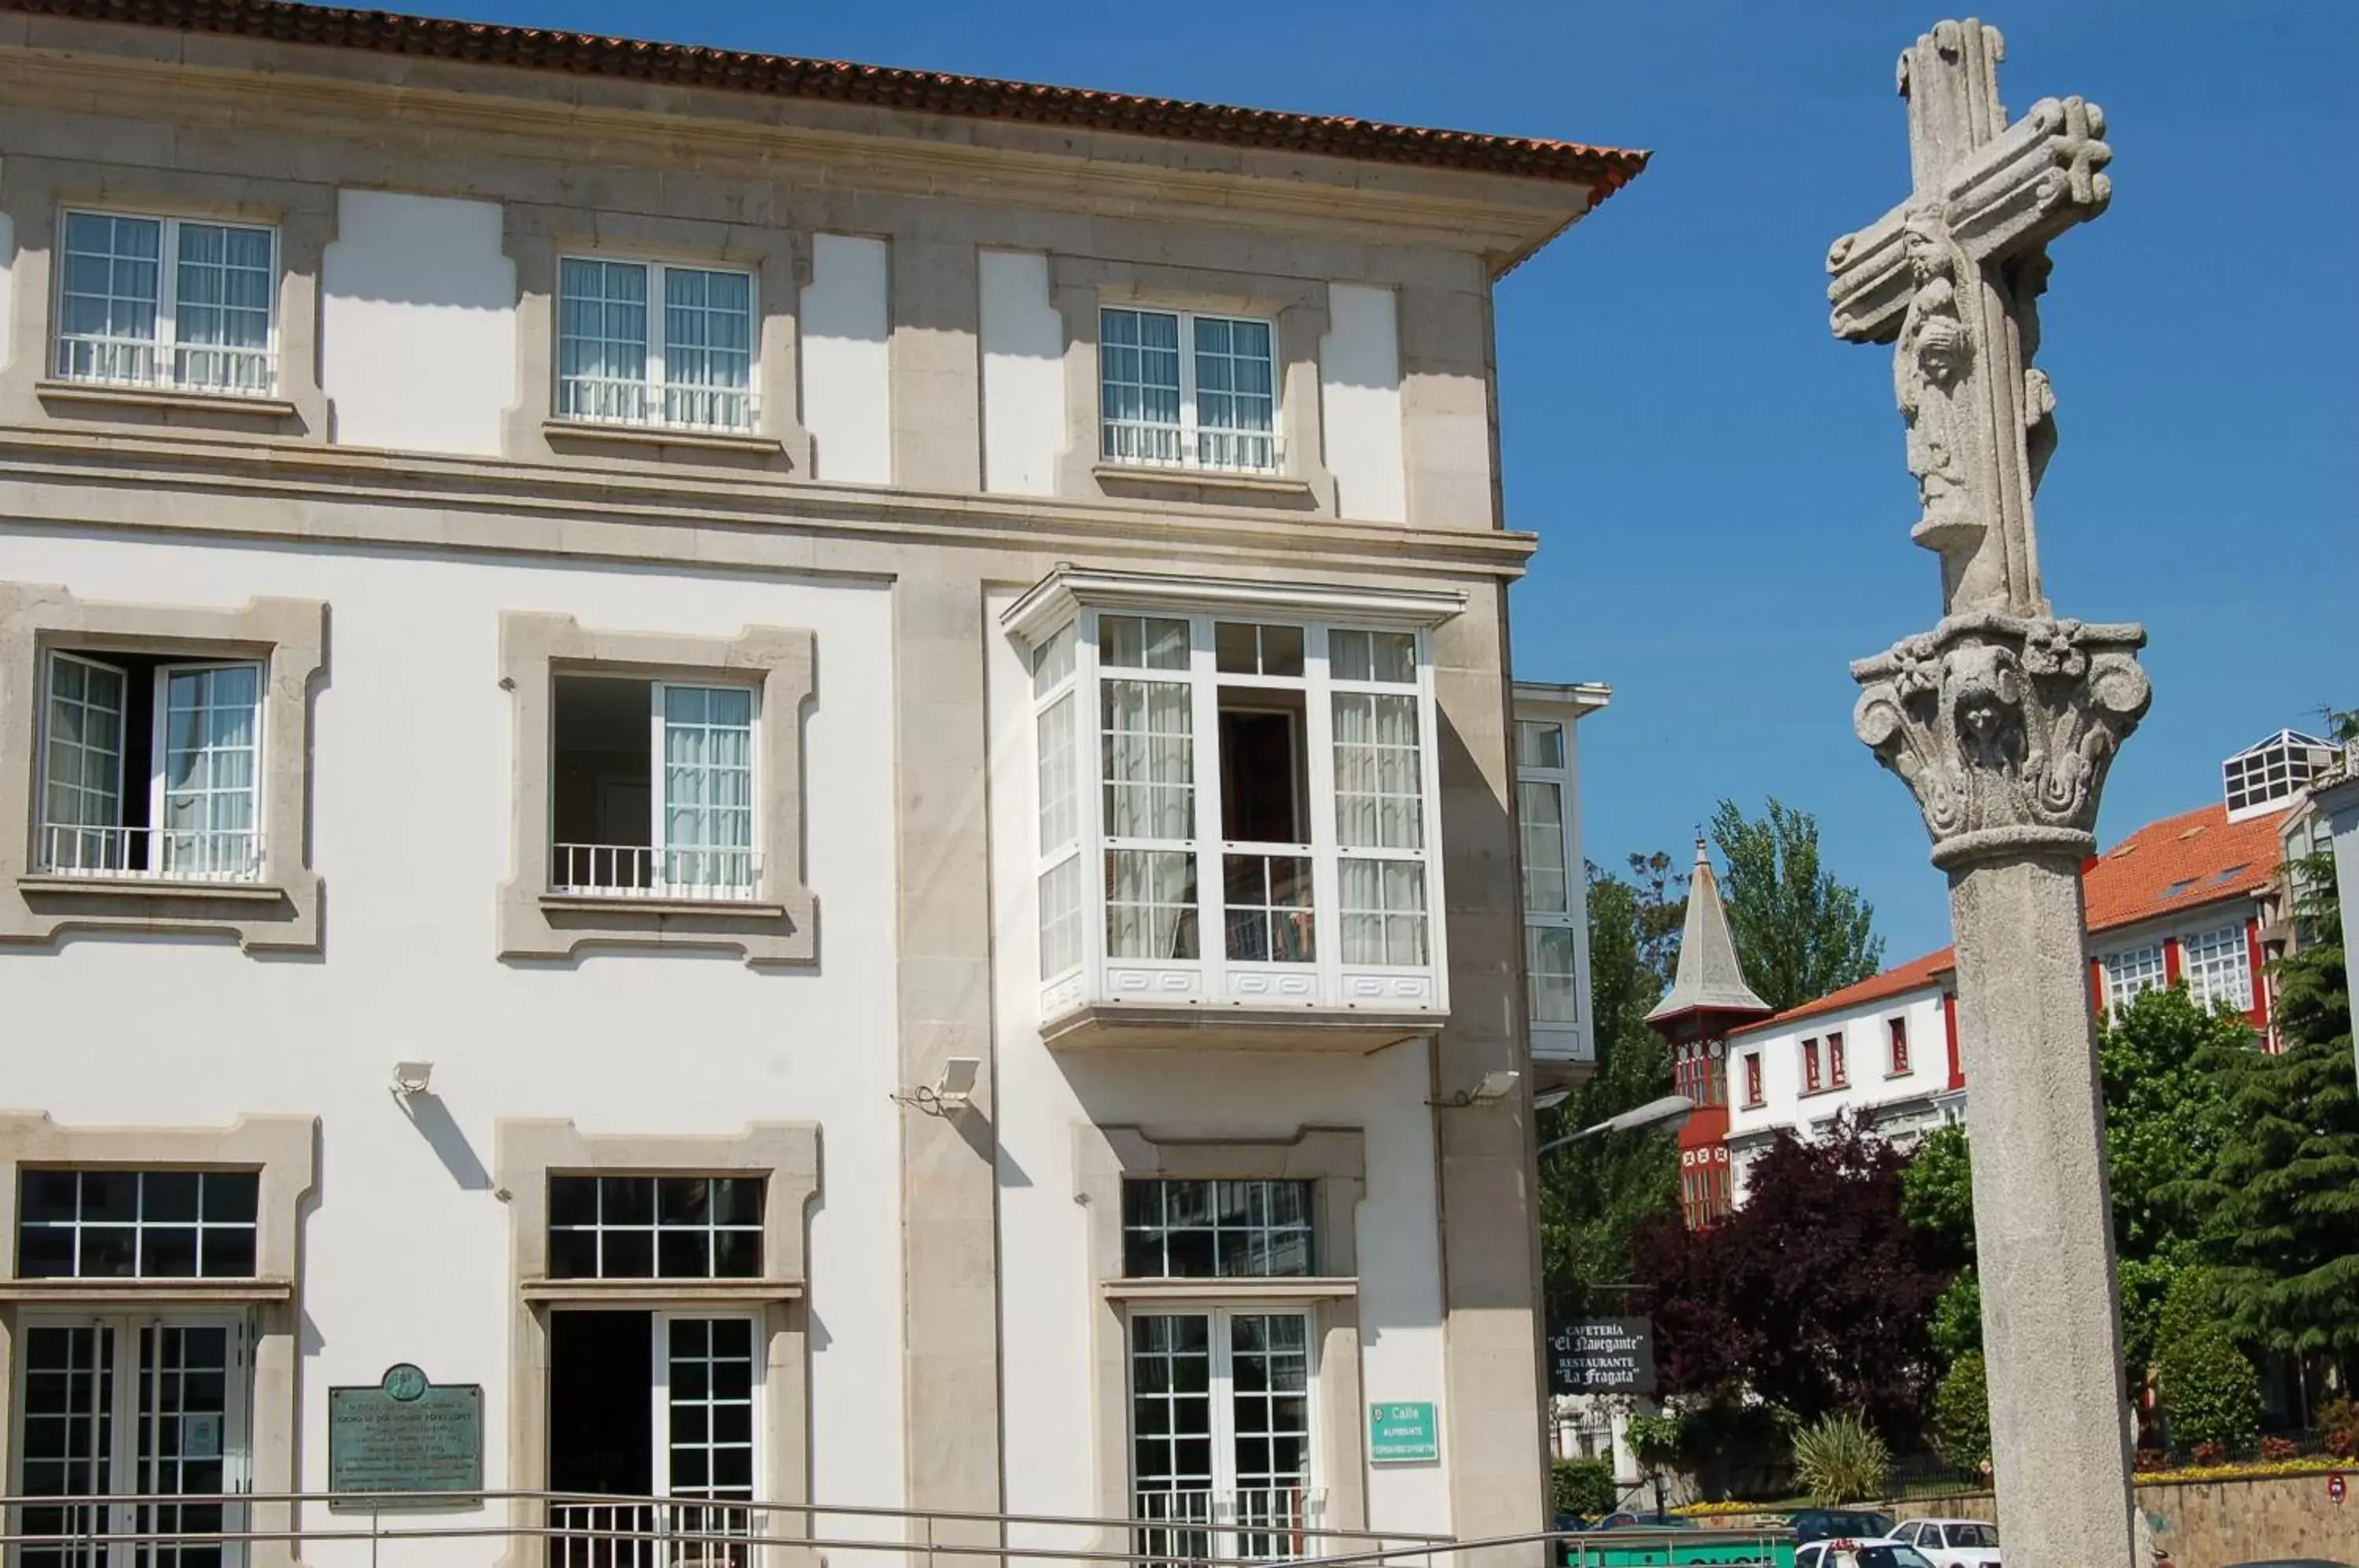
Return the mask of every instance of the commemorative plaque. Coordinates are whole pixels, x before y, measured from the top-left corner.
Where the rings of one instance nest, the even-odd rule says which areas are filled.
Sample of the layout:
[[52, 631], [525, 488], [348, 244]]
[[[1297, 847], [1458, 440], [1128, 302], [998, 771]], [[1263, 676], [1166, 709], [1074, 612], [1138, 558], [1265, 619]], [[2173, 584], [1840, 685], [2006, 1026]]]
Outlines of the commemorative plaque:
[[[334, 1387], [330, 1389], [329, 1473], [332, 1508], [344, 1511], [479, 1506], [483, 1484], [481, 1385], [434, 1386], [419, 1367], [406, 1363], [391, 1367], [376, 1387]], [[447, 1499], [430, 1497], [387, 1497], [385, 1494], [453, 1494]]]

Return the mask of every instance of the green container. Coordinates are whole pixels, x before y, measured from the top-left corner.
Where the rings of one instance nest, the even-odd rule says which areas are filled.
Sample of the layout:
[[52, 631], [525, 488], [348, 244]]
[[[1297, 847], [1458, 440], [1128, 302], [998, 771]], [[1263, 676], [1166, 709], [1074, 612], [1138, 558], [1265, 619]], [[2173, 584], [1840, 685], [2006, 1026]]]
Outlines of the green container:
[[1794, 1568], [1797, 1546], [1789, 1532], [1656, 1530], [1639, 1528], [1582, 1533], [1561, 1538], [1564, 1568], [1680, 1568], [1689, 1564], [1753, 1564], [1767, 1568]]

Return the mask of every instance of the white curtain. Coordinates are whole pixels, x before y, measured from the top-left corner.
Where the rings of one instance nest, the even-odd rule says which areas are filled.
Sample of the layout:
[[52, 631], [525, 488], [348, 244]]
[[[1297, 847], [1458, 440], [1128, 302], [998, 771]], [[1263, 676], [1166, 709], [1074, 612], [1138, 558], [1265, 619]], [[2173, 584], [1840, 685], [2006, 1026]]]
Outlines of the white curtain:
[[1193, 837], [1192, 737], [1192, 693], [1181, 683], [1107, 679], [1101, 684], [1106, 832], [1107, 836], [1186, 842]]
[[1418, 701], [1413, 695], [1345, 692], [1332, 695], [1337, 824], [1339, 844], [1354, 848], [1421, 848], [1423, 844]]
[[664, 687], [664, 840], [666, 881], [700, 885], [750, 886], [754, 836], [752, 785], [752, 691], [746, 688]]

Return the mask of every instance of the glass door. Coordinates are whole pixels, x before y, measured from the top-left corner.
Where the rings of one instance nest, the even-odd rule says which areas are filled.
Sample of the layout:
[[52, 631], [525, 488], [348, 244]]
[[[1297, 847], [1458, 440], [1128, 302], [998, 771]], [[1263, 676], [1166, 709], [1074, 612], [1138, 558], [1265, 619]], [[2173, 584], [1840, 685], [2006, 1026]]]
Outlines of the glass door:
[[24, 1532], [60, 1539], [21, 1547], [21, 1562], [41, 1568], [235, 1568], [245, 1559], [243, 1542], [158, 1541], [155, 1536], [205, 1535], [243, 1529], [244, 1509], [219, 1501], [170, 1503], [157, 1498], [223, 1497], [246, 1488], [245, 1334], [234, 1319], [114, 1319], [31, 1324], [25, 1333], [21, 1399], [20, 1491], [61, 1501], [25, 1508]]
[[1308, 1555], [1307, 1530], [1315, 1523], [1310, 1416], [1312, 1361], [1308, 1314], [1221, 1309], [1203, 1312], [1139, 1312], [1130, 1320], [1134, 1506], [1140, 1559], [1163, 1563], [1225, 1559], [1277, 1561]]

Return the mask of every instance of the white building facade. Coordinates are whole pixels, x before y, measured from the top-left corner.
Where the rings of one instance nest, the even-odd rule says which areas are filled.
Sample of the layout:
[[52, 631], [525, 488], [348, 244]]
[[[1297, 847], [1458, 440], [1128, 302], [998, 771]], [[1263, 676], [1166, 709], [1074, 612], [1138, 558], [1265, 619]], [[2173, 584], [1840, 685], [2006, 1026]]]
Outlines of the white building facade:
[[[1538, 1528], [1546, 1511], [1529, 1095], [1536, 1053], [1567, 1071], [1585, 1055], [1573, 711], [1581, 697], [1510, 693], [1505, 593], [1536, 543], [1503, 528], [1494, 471], [1493, 281], [1641, 166], [1640, 156], [340, 13], [256, 12], [238, 36], [160, 4], [140, 26], [101, 3], [0, 23], [0, 1323], [8, 1489], [49, 1495], [314, 1495], [195, 1507], [182, 1527], [267, 1538], [206, 1549], [208, 1563], [360, 1557], [284, 1533], [340, 1519], [375, 1481], [338, 1454], [341, 1411], [440, 1397], [476, 1401], [481, 1489], [578, 1496], [457, 1508], [457, 1524], [549, 1531], [552, 1560], [651, 1563], [643, 1534], [717, 1538], [699, 1561], [749, 1561], [736, 1536], [995, 1532], [947, 1512], [1155, 1521], [1136, 1531], [1015, 1527], [1012, 1539], [1176, 1557], [1317, 1554], [1321, 1530], [1447, 1535]], [[1533, 913], [1518, 782], [1559, 787], [1560, 877], [1571, 905]], [[81, 1540], [135, 1528], [129, 1508], [53, 1505], [22, 1527]], [[490, 1563], [543, 1554], [541, 1534], [445, 1541], [434, 1561]]]

